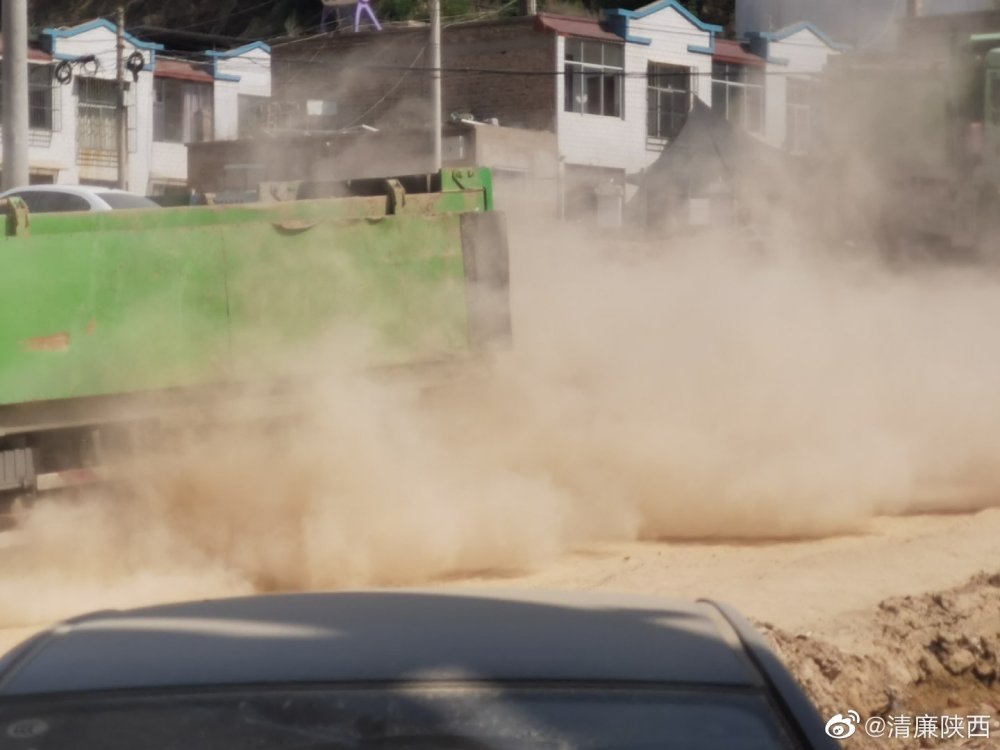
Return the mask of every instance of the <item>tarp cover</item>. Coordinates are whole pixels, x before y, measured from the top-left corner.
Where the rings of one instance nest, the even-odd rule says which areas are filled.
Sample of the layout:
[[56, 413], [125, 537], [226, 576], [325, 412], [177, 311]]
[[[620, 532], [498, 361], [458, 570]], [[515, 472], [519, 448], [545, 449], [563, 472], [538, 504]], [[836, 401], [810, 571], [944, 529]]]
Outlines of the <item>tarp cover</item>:
[[688, 199], [728, 196], [736, 201], [752, 192], [761, 197], [779, 188], [795, 160], [785, 153], [768, 145], [733, 125], [696, 97], [693, 106], [679, 135], [665, 147], [660, 156], [642, 173], [629, 180], [640, 187], [628, 205], [633, 218], [649, 226], [667, 224], [674, 226], [687, 223]]
[[642, 188], [657, 193], [668, 191], [673, 194], [695, 196], [705, 193], [709, 187], [718, 182], [726, 183], [732, 190], [734, 180], [756, 177], [764, 178], [767, 173], [777, 168], [784, 157], [782, 153], [735, 127], [696, 97], [686, 123], [678, 136], [666, 146], [660, 156], [645, 172], [639, 181]]

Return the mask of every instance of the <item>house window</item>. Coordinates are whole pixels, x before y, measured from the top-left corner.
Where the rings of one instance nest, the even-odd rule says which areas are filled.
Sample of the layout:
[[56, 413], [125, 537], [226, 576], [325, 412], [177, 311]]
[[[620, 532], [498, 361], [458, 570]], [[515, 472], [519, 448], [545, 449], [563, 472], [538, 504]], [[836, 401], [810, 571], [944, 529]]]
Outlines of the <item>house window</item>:
[[116, 158], [117, 131], [116, 127], [117, 87], [116, 81], [92, 78], [77, 78], [76, 82], [78, 105], [77, 141], [79, 153], [95, 155], [99, 154], [110, 155], [112, 159]]
[[53, 102], [52, 67], [48, 65], [30, 65], [29, 70], [29, 128], [48, 131], [53, 129]]
[[[58, 97], [54, 100], [53, 89], [52, 66], [46, 65], [30, 64], [28, 76], [29, 83], [28, 96], [28, 103], [29, 129], [34, 130], [53, 131], [53, 104], [58, 102]], [[0, 102], [2, 102], [2, 83], [0, 83]]]
[[656, 63], [649, 63], [647, 71], [647, 134], [650, 138], [671, 139], [679, 134], [686, 121], [690, 106], [690, 69], [686, 67]]
[[616, 117], [622, 117], [623, 105], [624, 49], [622, 45], [577, 39], [567, 39], [565, 45], [565, 111]]
[[[98, 166], [110, 166], [117, 163], [117, 82], [110, 80], [84, 77], [74, 79], [77, 99], [77, 139], [78, 159], [81, 164], [90, 164]], [[137, 136], [135, 110], [135, 89], [126, 81], [124, 96], [127, 143], [127, 150], [134, 153], [137, 149]]]
[[794, 153], [803, 153], [808, 151], [812, 127], [811, 121], [812, 101], [812, 82], [806, 79], [789, 78], [786, 82], [786, 148]]
[[763, 71], [757, 67], [721, 62], [713, 62], [712, 71], [712, 108], [719, 112], [730, 122], [743, 128], [751, 133], [762, 134], [764, 130], [764, 98]]
[[161, 142], [187, 143], [213, 140], [213, 89], [211, 83], [202, 83], [163, 78], [154, 79], [154, 140]]

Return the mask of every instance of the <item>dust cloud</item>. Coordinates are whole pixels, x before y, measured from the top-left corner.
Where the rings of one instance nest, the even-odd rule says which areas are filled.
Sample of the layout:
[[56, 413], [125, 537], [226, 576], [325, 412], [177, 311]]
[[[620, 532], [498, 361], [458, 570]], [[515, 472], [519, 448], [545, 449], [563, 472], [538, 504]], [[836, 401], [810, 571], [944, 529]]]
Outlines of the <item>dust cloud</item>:
[[974, 268], [938, 267], [901, 272], [852, 256], [807, 253], [792, 241], [764, 246], [717, 236], [655, 246], [598, 239], [571, 224], [548, 230], [515, 222], [511, 240], [514, 346], [432, 386], [403, 377], [371, 377], [356, 367], [358, 348], [330, 346], [327, 375], [293, 397], [295, 419], [286, 424], [236, 419], [237, 429], [194, 430], [171, 451], [143, 457], [127, 490], [39, 504], [0, 551], [0, 624], [23, 625], [103, 607], [258, 591], [417, 583], [470, 572], [512, 573], [592, 542], [656, 538], [799, 538], [858, 532], [876, 515], [1000, 505], [1000, 387], [1000, 347], [993, 328], [1000, 317], [1000, 279]]

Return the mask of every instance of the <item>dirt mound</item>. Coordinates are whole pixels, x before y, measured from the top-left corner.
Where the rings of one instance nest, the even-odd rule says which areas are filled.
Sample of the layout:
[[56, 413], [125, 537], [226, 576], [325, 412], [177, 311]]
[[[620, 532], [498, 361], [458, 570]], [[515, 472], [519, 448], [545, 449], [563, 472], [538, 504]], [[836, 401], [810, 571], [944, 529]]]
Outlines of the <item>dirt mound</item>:
[[[859, 750], [883, 746], [898, 716], [906, 719], [911, 747], [962, 748], [995, 748], [1000, 727], [1000, 574], [982, 573], [964, 585], [945, 592], [885, 599], [867, 619], [872, 638], [864, 653], [851, 653], [808, 634], [793, 634], [766, 623], [758, 624], [816, 703], [825, 718], [857, 710], [864, 721], [877, 716], [885, 720], [883, 737], [871, 737], [859, 730], [848, 742]], [[989, 737], [983, 736], [984, 728], [972, 731], [969, 717], [989, 717]], [[931, 716], [921, 733], [916, 730], [917, 717]], [[965, 719], [960, 731], [951, 717]], [[902, 742], [904, 729], [893, 736]]]

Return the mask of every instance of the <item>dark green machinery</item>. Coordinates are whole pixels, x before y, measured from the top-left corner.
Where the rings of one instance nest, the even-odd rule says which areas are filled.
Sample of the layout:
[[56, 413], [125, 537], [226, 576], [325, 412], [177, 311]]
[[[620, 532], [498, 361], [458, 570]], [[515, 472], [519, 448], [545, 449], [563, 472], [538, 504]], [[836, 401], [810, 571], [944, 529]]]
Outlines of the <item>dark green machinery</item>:
[[426, 180], [368, 182], [357, 196], [276, 203], [113, 212], [29, 215], [23, 203], [13, 198], [0, 208], [5, 225], [0, 244], [0, 494], [9, 497], [87, 477], [104, 433], [155, 409], [175, 393], [221, 393], [230, 385], [290, 378], [321, 366], [323, 343], [340, 331], [362, 334], [368, 343], [365, 366], [412, 365], [462, 358], [510, 335], [507, 246], [503, 216], [493, 211], [491, 175], [487, 169], [448, 169], [433, 178], [433, 193], [403, 188]]

